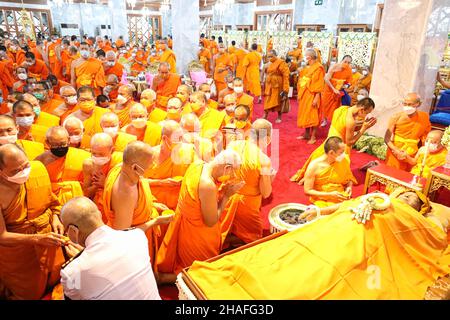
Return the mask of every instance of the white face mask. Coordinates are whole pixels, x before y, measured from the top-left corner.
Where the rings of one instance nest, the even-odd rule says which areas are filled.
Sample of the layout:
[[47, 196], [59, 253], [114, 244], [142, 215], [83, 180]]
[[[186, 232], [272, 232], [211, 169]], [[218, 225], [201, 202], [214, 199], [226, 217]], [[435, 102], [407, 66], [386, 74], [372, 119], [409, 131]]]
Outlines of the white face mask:
[[233, 89], [233, 85], [234, 84], [231, 83], [227, 84], [228, 88]]
[[27, 74], [23, 73], [19, 73], [18, 76], [19, 79], [22, 80], [26, 80], [27, 78]]
[[205, 93], [206, 98], [208, 101], [211, 97], [211, 93]]
[[119, 94], [117, 98], [117, 103], [121, 104], [125, 104], [127, 101], [127, 99], [123, 96]]
[[28, 179], [31, 171], [31, 167], [28, 167], [11, 177], [5, 177], [8, 181], [17, 184], [24, 184]]
[[235, 113], [234, 112], [235, 110], [235, 106], [229, 106], [225, 108], [226, 112], [229, 114]]
[[77, 96], [69, 96], [67, 99], [67, 103], [71, 105], [73, 105], [77, 104]]
[[80, 135], [75, 135], [69, 136], [69, 140], [71, 144], [77, 144], [81, 142], [82, 140], [83, 135], [82, 134]]
[[344, 160], [345, 156], [345, 152], [343, 152], [343, 153], [336, 157], [336, 159], [334, 159], [338, 162], [342, 162], [340, 161]]
[[361, 95], [357, 95], [357, 100], [359, 101], [365, 98], [367, 96]]
[[113, 127], [103, 128], [103, 132], [110, 135], [110, 136], [114, 138], [118, 133], [119, 128], [120, 127], [117, 126]]
[[31, 127], [34, 121], [34, 116], [27, 116], [23, 117], [17, 117], [16, 120], [16, 124], [21, 127]]
[[109, 61], [108, 63], [107, 61], [107, 66], [113, 67], [115, 64], [115, 62], [113, 61]]
[[356, 71], [356, 68], [353, 68], [352, 71], [352, 73], [356, 73], [357, 69]]
[[368, 72], [367, 70], [363, 70], [362, 73], [364, 76], [367, 76]]
[[411, 115], [415, 113], [416, 112], [416, 108], [411, 106], [403, 106], [403, 110], [406, 114]]
[[146, 126], [147, 120], [144, 118], [136, 118], [138, 119], [133, 119], [131, 122], [131, 123], [133, 126], [134, 127], [140, 129], [140, 128], [144, 128]]
[[0, 136], [0, 145], [8, 144], [12, 144], [16, 143], [17, 139], [17, 133], [16, 135], [12, 135]]
[[237, 93], [242, 93], [243, 91], [243, 87], [234, 87], [234, 91]]
[[91, 53], [87, 50], [81, 50], [80, 53], [81, 57], [85, 59], [89, 58], [90, 54]]
[[100, 157], [92, 156], [92, 160], [95, 165], [102, 166], [109, 162], [111, 159], [111, 157]]
[[439, 146], [438, 144], [434, 143], [429, 143], [428, 146], [428, 150], [431, 152], [436, 152], [438, 150]]

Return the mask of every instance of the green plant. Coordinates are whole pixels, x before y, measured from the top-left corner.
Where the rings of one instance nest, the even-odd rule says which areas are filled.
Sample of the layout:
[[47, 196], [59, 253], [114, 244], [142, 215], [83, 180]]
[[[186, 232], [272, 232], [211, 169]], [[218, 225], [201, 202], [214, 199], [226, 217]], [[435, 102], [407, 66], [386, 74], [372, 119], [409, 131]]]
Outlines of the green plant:
[[386, 158], [387, 146], [384, 141], [385, 140], [381, 137], [374, 136], [372, 135], [365, 134], [354, 144], [353, 148], [359, 151], [368, 153], [380, 159], [381, 160], [385, 160]]

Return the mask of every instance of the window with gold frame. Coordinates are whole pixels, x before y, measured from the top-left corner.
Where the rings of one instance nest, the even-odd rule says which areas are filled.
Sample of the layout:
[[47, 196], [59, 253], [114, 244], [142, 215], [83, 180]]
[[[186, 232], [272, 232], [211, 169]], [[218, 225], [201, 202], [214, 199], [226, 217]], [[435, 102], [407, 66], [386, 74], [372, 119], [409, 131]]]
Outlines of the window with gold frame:
[[[29, 35], [33, 38], [40, 34], [47, 36], [51, 35], [52, 24], [49, 10], [42, 10], [26, 8], [24, 13], [21, 8], [0, 8], [0, 28], [12, 37], [16, 37], [20, 35]], [[24, 23], [22, 14], [25, 14], [28, 20]], [[33, 28], [30, 28], [30, 21], [32, 24]], [[28, 34], [32, 31], [32, 35]]]

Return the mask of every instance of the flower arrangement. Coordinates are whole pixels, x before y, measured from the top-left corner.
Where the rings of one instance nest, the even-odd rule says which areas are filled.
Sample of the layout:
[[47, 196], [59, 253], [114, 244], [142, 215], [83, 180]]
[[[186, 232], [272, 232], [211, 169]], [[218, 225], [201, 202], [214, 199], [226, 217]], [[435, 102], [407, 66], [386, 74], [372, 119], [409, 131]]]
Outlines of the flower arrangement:
[[365, 152], [374, 156], [375, 156], [381, 160], [386, 160], [387, 145], [385, 143], [383, 138], [366, 134], [363, 134], [354, 145], [355, 149], [361, 152]]
[[443, 136], [441, 140], [441, 144], [447, 148], [448, 150], [450, 147], [450, 126], [448, 126], [445, 130]]
[[390, 199], [386, 194], [382, 193], [372, 193], [361, 197], [361, 201], [359, 205], [355, 208], [350, 208], [352, 214], [352, 218], [358, 222], [364, 224], [371, 219], [371, 215], [373, 210], [381, 211], [387, 209], [390, 205]]

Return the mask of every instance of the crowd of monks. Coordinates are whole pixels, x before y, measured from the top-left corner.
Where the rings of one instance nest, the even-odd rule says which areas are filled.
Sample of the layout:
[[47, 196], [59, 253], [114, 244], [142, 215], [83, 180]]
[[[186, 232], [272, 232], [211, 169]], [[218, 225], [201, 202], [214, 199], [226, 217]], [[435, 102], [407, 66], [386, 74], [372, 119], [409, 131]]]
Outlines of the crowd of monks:
[[[92, 199], [98, 207], [106, 224], [114, 229], [121, 230], [151, 222], [153, 226], [146, 232], [151, 263], [159, 283], [174, 283], [177, 274], [197, 260], [203, 261], [218, 255], [222, 250], [254, 241], [263, 237], [263, 223], [260, 216], [261, 200], [270, 196], [275, 175], [268, 152], [273, 125], [266, 119], [270, 111], [278, 113], [277, 123], [281, 122], [282, 113], [289, 111], [288, 89], [293, 86], [299, 104], [297, 126], [306, 130], [302, 138], [312, 144], [316, 142], [316, 129], [326, 121], [331, 122], [328, 138], [290, 180], [304, 184], [304, 192], [316, 206], [325, 207], [352, 198], [352, 185], [357, 182], [350, 171], [350, 151], [353, 145], [377, 120], [370, 115], [376, 106], [368, 96], [371, 75], [368, 68], [356, 69], [349, 55], [325, 71], [318, 49], [310, 42], [303, 57], [301, 42], [284, 58], [278, 57], [270, 40], [265, 53], [254, 39], [248, 50], [242, 45], [226, 48], [223, 42], [201, 35], [198, 57], [208, 75], [215, 80], [216, 95], [208, 82], [193, 87], [184, 83], [176, 72], [176, 58], [171, 48], [171, 39], [159, 40], [149, 49], [139, 45], [126, 44], [120, 36], [114, 43], [108, 38], [55, 37], [34, 41], [25, 37], [2, 41], [0, 48], [0, 298], [17, 299], [39, 299], [59, 281], [59, 271], [64, 262], [78, 254], [83, 248], [67, 238], [59, 217], [61, 207], [71, 199], [82, 196]], [[445, 161], [446, 149], [440, 144], [441, 132], [431, 131], [427, 114], [417, 110], [421, 100], [415, 93], [405, 96], [403, 110], [394, 115], [388, 125], [385, 140], [388, 146], [387, 165], [423, 175]], [[151, 86], [138, 95], [133, 85], [123, 84], [124, 66], [119, 62], [130, 63], [134, 75], [146, 70], [151, 63], [158, 62], [158, 71]], [[254, 100], [263, 98], [265, 115], [263, 119], [254, 119]], [[344, 96], [349, 96], [348, 105], [341, 105]]]

